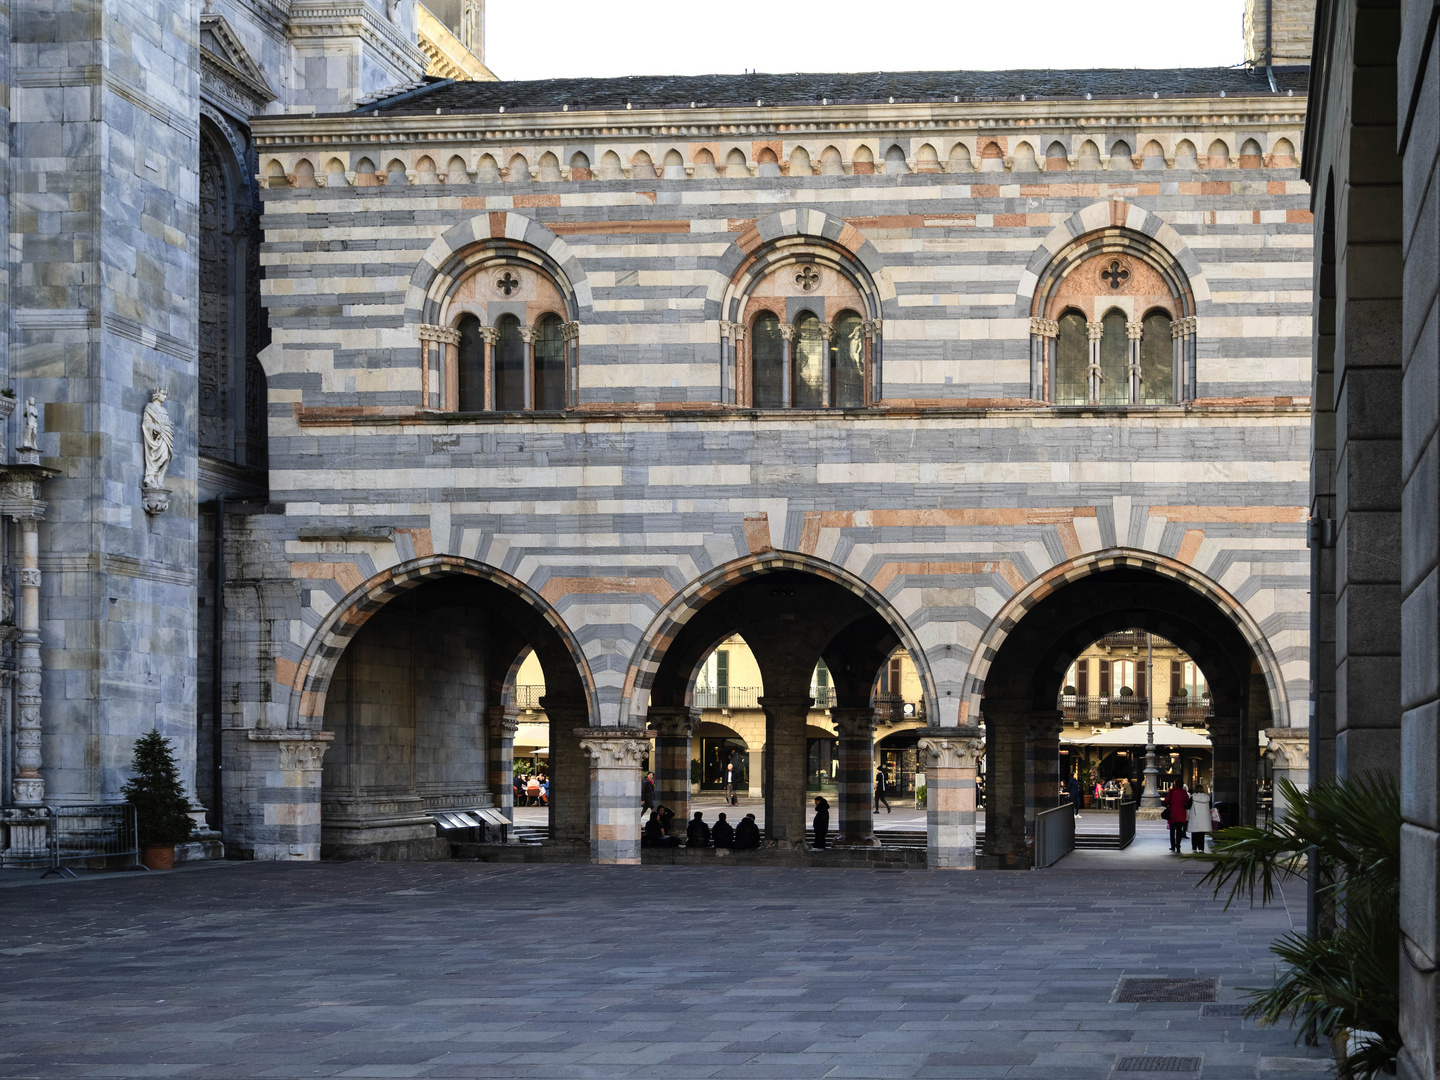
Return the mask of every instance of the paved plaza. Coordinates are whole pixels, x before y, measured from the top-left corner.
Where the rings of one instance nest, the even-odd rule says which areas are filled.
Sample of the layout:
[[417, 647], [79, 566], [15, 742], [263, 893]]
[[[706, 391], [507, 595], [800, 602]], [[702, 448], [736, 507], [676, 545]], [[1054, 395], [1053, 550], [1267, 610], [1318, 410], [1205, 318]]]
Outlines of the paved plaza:
[[[1129, 853], [1077, 853], [1052, 871], [956, 872], [473, 864], [222, 864], [151, 874], [117, 874], [1, 889], [0, 1076], [7, 1077], [824, 1077], [1008, 1077], [1143, 1080], [1154, 1056], [1200, 1058], [1191, 1079], [1322, 1076], [1322, 1051], [1294, 1045], [1290, 1031], [1258, 1029], [1222, 1006], [1270, 977], [1265, 945], [1303, 913], [1303, 890], [1292, 888], [1288, 906], [1229, 911], [1194, 887], [1196, 869], [1146, 843]], [[1218, 977], [1220, 1006], [1111, 1003], [1121, 976]]]

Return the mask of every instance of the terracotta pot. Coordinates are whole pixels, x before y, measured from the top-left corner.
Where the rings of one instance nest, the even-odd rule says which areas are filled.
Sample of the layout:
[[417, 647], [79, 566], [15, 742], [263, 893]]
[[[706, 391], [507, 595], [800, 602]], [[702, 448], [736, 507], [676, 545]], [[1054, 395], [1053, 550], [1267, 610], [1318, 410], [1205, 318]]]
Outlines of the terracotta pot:
[[168, 870], [174, 867], [175, 848], [173, 844], [146, 844], [141, 846], [141, 863], [151, 870]]

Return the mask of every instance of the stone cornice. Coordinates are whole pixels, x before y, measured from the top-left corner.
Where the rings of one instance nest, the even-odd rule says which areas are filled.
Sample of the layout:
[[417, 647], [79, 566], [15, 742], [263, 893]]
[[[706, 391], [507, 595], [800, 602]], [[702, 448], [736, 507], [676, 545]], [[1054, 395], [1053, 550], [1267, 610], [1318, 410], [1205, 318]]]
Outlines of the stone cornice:
[[1302, 128], [1305, 119], [1306, 98], [1265, 96], [1249, 98], [1122, 99], [1091, 101], [1066, 100], [1002, 103], [929, 103], [770, 107], [405, 115], [350, 113], [303, 117], [256, 117], [253, 129], [259, 146], [346, 145], [357, 141], [402, 143], [541, 142], [603, 139], [648, 140], [762, 137], [775, 134], [803, 137], [824, 134], [852, 140], [871, 134], [920, 137], [930, 131], [961, 136], [978, 132], [1023, 135], [1026, 131], [1187, 130]]
[[406, 39], [397, 28], [363, 0], [294, 0], [290, 8], [287, 33], [292, 44], [308, 39], [320, 40], [349, 36], [360, 37], [398, 69], [419, 76], [425, 69], [429, 61], [418, 45]]

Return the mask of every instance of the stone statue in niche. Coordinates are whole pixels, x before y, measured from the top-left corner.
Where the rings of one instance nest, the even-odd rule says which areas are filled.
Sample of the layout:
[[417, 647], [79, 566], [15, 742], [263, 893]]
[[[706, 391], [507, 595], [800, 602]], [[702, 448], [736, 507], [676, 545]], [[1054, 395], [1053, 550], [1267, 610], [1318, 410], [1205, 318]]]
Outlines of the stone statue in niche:
[[23, 412], [23, 435], [19, 449], [38, 449], [38, 431], [39, 421], [38, 410], [34, 397], [27, 397]]
[[151, 400], [144, 409], [142, 419], [142, 432], [145, 466], [143, 484], [143, 505], [147, 513], [158, 514], [168, 509], [169, 490], [164, 485], [166, 471], [173, 457], [174, 425], [164, 404], [167, 394], [162, 388], [153, 391]]

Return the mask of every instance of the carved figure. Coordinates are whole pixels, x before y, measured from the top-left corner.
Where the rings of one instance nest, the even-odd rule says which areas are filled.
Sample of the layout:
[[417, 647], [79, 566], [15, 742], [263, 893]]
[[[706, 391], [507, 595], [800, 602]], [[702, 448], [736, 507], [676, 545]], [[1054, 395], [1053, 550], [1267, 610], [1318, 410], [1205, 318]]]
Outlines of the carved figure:
[[157, 388], [143, 411], [142, 427], [145, 461], [144, 488], [164, 488], [165, 473], [173, 457], [174, 425], [164, 405], [167, 395], [165, 391]]
[[38, 433], [39, 417], [38, 410], [34, 397], [27, 397], [23, 410], [23, 436], [20, 448], [27, 449], [38, 449]]

